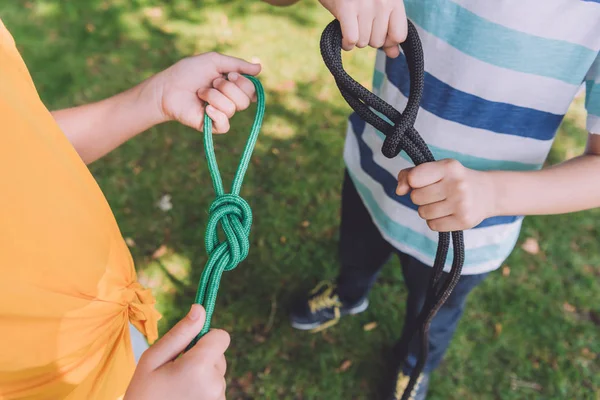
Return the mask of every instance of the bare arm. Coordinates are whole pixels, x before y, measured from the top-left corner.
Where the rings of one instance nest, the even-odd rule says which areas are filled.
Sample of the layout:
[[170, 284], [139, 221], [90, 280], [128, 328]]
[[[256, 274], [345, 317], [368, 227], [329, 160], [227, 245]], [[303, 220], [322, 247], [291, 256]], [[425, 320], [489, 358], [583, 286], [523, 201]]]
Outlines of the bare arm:
[[[129, 139], [155, 125], [170, 120], [176, 120], [185, 125], [200, 130], [203, 126], [204, 112], [213, 120], [214, 133], [226, 133], [229, 129], [229, 120], [235, 112], [248, 107], [255, 93], [253, 84], [240, 74], [257, 75], [260, 71], [260, 65], [249, 63], [239, 59], [215, 53], [207, 53], [184, 59], [131, 89], [110, 98], [95, 103], [51, 112], [54, 118], [83, 160], [89, 164], [105, 155]], [[227, 74], [228, 80], [222, 77]]]
[[559, 214], [573, 212], [591, 208], [600, 207], [600, 135], [590, 134], [584, 154], [547, 169], [533, 172], [505, 172], [501, 171], [489, 172], [493, 181], [497, 198], [494, 215], [526, 215]]
[[151, 89], [146, 81], [129, 90], [104, 100], [98, 102], [52, 112], [53, 117], [81, 157], [88, 164], [102, 157], [136, 135], [165, 120], [159, 112], [159, 108], [153, 103], [155, 98], [152, 94], [147, 92]]
[[404, 195], [410, 192], [412, 201], [418, 206], [419, 215], [426, 220], [430, 228], [437, 231], [452, 231], [472, 228], [480, 223], [483, 219], [494, 216], [562, 214], [600, 207], [600, 135], [590, 134], [585, 152], [580, 156], [549, 168], [537, 171], [477, 171], [465, 167], [455, 160], [444, 160], [427, 163], [400, 171], [398, 178], [397, 194]]

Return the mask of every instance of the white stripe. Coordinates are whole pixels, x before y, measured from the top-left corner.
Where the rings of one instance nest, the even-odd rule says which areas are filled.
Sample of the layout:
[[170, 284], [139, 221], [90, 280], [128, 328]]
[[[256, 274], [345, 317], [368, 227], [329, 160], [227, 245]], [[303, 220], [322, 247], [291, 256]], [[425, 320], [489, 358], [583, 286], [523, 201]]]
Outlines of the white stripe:
[[457, 4], [487, 20], [517, 31], [545, 38], [560, 40], [566, 39], [570, 42], [582, 45], [591, 49], [600, 49], [600, 37], [598, 31], [598, 23], [600, 16], [600, 8], [597, 3], [574, 0], [504, 0], [491, 2], [478, 0], [452, 0]]
[[[373, 193], [373, 197], [377, 199], [379, 207], [386, 207], [389, 199], [385, 194], [378, 183], [374, 181], [361, 169], [358, 160], [358, 151], [356, 139], [351, 132], [347, 138], [344, 154], [347, 166], [355, 178], [357, 179]], [[391, 218], [397, 222], [401, 220], [403, 225], [408, 226], [415, 231], [420, 233], [424, 233], [433, 240], [437, 241], [438, 237], [437, 233], [431, 231], [422, 220], [413, 225], [413, 215], [419, 216], [415, 212], [405, 207], [394, 202], [394, 209], [402, 210], [400, 212], [389, 214]], [[508, 225], [503, 225], [478, 229], [475, 231], [465, 231], [465, 248], [468, 249], [474, 248], [473, 243], [478, 235], [485, 236], [481, 232], [501, 227], [507, 231], [506, 240], [512, 240], [516, 241], [520, 229], [521, 221]], [[397, 249], [416, 258], [427, 265], [433, 265], [434, 259], [416, 249], [396, 240], [379, 227], [372, 215], [372, 217], [375, 223], [383, 237]], [[492, 260], [476, 265], [465, 266], [462, 273], [466, 275], [485, 273], [499, 268], [509, 254], [501, 259]], [[450, 264], [444, 268], [445, 272], [450, 270]], [[482, 245], [495, 244], [491, 242], [487, 242]]]
[[[430, 230], [425, 221], [419, 217], [417, 212], [398, 203], [387, 195], [379, 183], [368, 177], [369, 183], [364, 183], [372, 192], [380, 208], [393, 220], [399, 224], [409, 227], [415, 231], [424, 235], [433, 240], [437, 240], [438, 234]], [[467, 249], [505, 242], [520, 231], [520, 222], [515, 222], [510, 224], [496, 225], [464, 231], [465, 243]], [[393, 159], [387, 158], [380, 152], [382, 141], [373, 128], [368, 125], [363, 135], [364, 140], [373, 153], [375, 162], [395, 177], [401, 169], [415, 166], [401, 156]], [[348, 124], [347, 141], [348, 151], [347, 156], [358, 160], [360, 156], [356, 137], [352, 131], [351, 124]], [[365, 172], [360, 171], [367, 176]]]
[[[415, 126], [417, 130], [429, 145], [452, 151], [488, 159], [519, 162], [539, 165], [543, 164], [552, 145], [552, 140], [544, 141], [512, 135], [496, 133], [482, 129], [469, 127], [458, 123], [440, 118], [421, 108]], [[404, 109], [407, 103], [407, 98], [391, 83], [385, 78], [380, 96], [386, 101], [399, 110]]]
[[[438, 79], [456, 89], [480, 97], [489, 101], [507, 103], [561, 115], [565, 113], [580, 87], [559, 80], [500, 67], [479, 60], [462, 52], [419, 27], [417, 27], [425, 53], [425, 70]], [[377, 51], [377, 68], [382, 68], [381, 71], [385, 72], [385, 60], [381, 63], [380, 58], [385, 59], [385, 53]]]
[[594, 115], [588, 114], [587, 119], [587, 130], [591, 133], [593, 134], [600, 135], [600, 117]]

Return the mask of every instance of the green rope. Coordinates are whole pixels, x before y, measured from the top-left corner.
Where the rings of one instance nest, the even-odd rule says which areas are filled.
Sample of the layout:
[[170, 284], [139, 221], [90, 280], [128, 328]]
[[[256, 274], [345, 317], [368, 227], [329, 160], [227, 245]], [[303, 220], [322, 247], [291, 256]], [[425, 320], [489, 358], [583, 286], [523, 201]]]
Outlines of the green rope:
[[[252, 211], [248, 203], [239, 195], [244, 177], [261, 128], [265, 107], [265, 98], [263, 88], [259, 80], [251, 76], [246, 76], [255, 85], [257, 97], [257, 109], [255, 119], [241, 159], [231, 187], [231, 193], [225, 193], [215, 154], [212, 135], [212, 121], [206, 114], [204, 120], [204, 145], [208, 166], [216, 196], [209, 210], [209, 216], [205, 239], [205, 246], [208, 256], [208, 260], [203, 271], [194, 302], [202, 305], [206, 311], [206, 321], [201, 331], [188, 347], [188, 350], [203, 336], [209, 331], [220, 282], [223, 272], [232, 270], [247, 257], [249, 250], [249, 237], [252, 220]], [[220, 224], [225, 236], [225, 241], [219, 241], [218, 230]]]

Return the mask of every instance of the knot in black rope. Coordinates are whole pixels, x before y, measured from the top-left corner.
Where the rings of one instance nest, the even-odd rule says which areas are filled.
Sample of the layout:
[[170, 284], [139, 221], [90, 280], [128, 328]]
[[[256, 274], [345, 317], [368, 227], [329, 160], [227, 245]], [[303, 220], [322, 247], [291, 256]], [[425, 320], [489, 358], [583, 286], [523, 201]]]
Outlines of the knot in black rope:
[[[424, 59], [422, 46], [415, 26], [408, 20], [408, 35], [406, 40], [401, 46], [407, 61], [410, 80], [410, 89], [406, 109], [401, 113], [389, 104], [365, 88], [347, 74], [343, 67], [341, 54], [342, 46], [342, 34], [339, 22], [335, 19], [325, 29], [321, 38], [321, 51], [324, 62], [330, 71], [344, 99], [362, 119], [386, 135], [381, 152], [388, 158], [396, 157], [403, 149], [416, 165], [435, 160], [430, 150], [414, 127], [424, 87]], [[428, 354], [428, 334], [430, 323], [437, 312], [445, 302], [458, 282], [464, 261], [464, 244], [462, 231], [449, 233], [443, 232], [439, 234], [438, 246], [430, 281], [428, 286], [425, 303], [417, 319], [415, 331], [403, 335], [398, 346], [398, 356], [401, 361], [399, 369], [408, 356], [410, 342], [417, 333], [420, 340], [420, 352], [417, 364], [412, 372], [410, 381], [400, 399], [408, 400], [419, 376], [423, 370]], [[454, 252], [454, 257], [450, 273], [443, 274], [451, 238]], [[382, 114], [392, 122], [388, 122], [376, 114], [373, 110]]]

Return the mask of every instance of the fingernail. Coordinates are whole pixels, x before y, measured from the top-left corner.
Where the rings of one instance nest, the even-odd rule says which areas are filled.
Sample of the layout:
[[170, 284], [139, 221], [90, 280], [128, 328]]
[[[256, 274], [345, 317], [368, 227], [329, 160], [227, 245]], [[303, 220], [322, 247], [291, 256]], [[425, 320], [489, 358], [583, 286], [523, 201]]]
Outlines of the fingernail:
[[233, 72], [228, 75], [228, 79], [231, 81], [236, 81], [238, 79], [239, 75], [238, 73]]
[[188, 314], [188, 318], [193, 321], [195, 321], [199, 319], [201, 317], [202, 313], [202, 308], [199, 306], [195, 304], [193, 305], [192, 305], [190, 310]]
[[206, 107], [206, 111], [209, 113], [213, 113], [215, 110], [213, 106], [209, 105]]

